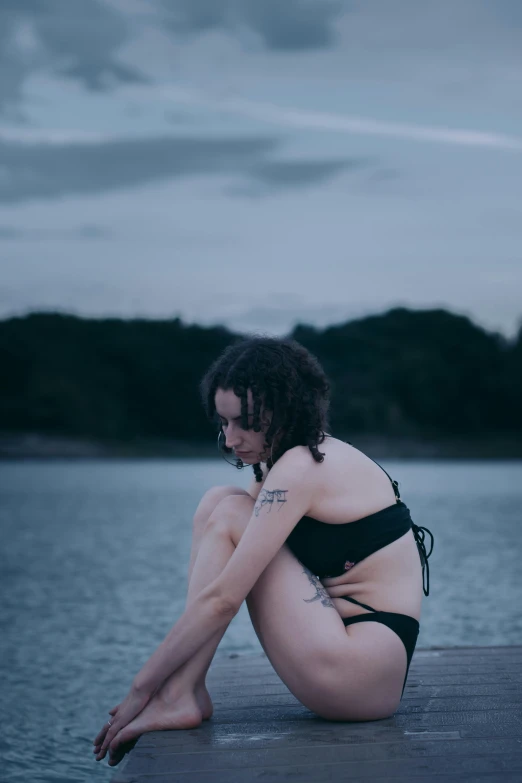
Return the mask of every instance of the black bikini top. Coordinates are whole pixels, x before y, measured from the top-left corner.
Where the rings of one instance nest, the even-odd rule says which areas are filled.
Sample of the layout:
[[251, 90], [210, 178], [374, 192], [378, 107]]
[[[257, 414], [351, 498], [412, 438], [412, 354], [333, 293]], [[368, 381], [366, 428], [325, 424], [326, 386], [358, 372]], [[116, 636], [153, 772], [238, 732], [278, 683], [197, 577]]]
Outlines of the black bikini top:
[[[424, 595], [429, 596], [429, 570], [428, 559], [432, 553], [434, 541], [432, 533], [426, 528], [414, 525], [408, 508], [401, 499], [397, 482], [379, 465], [391, 481], [396, 499], [396, 503], [373, 514], [352, 522], [337, 524], [325, 523], [308, 516], [302, 517], [287, 538], [286, 543], [297, 558], [319, 578], [324, 578], [338, 576], [349, 570], [357, 563], [387, 545], [400, 538], [411, 528], [417, 545], [422, 567]], [[425, 541], [426, 533], [431, 537], [430, 551], [426, 552]]]

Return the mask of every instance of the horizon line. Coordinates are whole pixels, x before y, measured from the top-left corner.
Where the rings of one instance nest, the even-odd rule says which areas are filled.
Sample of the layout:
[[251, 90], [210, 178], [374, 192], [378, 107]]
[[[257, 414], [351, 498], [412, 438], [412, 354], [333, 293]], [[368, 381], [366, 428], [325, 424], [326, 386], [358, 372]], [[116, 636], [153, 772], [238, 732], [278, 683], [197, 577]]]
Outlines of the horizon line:
[[[139, 315], [126, 316], [113, 314], [98, 315], [92, 314], [83, 314], [77, 311], [63, 309], [55, 308], [27, 308], [7, 314], [0, 314], [0, 324], [15, 319], [21, 319], [36, 315], [60, 316], [75, 318], [79, 320], [92, 321], [113, 320], [126, 322], [131, 321], [169, 322], [179, 320], [184, 327], [196, 326], [204, 329], [223, 328], [232, 334], [243, 335], [252, 335], [258, 332], [264, 332], [261, 328], [250, 330], [238, 330], [227, 325], [222, 320], [205, 323], [199, 322], [179, 314], [161, 316]], [[508, 340], [517, 340], [522, 334], [522, 313], [518, 320], [518, 325], [512, 335], [508, 335], [505, 331], [495, 328], [486, 326], [468, 313], [459, 312], [442, 305], [435, 306], [415, 307], [397, 304], [386, 307], [380, 310], [369, 311], [364, 315], [360, 315], [319, 326], [312, 323], [295, 319], [293, 324], [288, 331], [284, 333], [289, 335], [297, 326], [310, 327], [318, 331], [324, 331], [330, 328], [340, 326], [370, 318], [376, 318], [383, 317], [394, 311], [405, 310], [411, 313], [437, 312], [442, 311], [456, 318], [464, 318], [481, 330], [491, 335], [498, 335]]]

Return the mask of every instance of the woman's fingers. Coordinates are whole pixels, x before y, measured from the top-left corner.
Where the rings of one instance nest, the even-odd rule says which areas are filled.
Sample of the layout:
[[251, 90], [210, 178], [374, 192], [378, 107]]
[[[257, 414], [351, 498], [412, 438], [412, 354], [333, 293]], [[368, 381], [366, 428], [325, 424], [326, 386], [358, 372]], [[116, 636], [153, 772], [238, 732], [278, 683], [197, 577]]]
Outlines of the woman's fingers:
[[125, 754], [124, 747], [122, 750], [122, 743], [125, 744], [125, 729], [121, 729], [110, 744], [110, 747], [108, 748], [109, 754], [109, 765], [113, 766], [119, 763]]
[[113, 724], [107, 732], [103, 741], [98, 755], [96, 760], [100, 760], [104, 758], [107, 752], [108, 748], [110, 744], [121, 728], [121, 726]]
[[101, 745], [109, 728], [110, 728], [108, 723], [106, 723], [102, 728], [92, 743], [96, 746]]
[[105, 749], [101, 746], [98, 751], [96, 757], [96, 761], [104, 760], [102, 759], [106, 757], [107, 749]]
[[119, 731], [121, 727], [120, 725], [115, 725], [115, 719], [109, 725], [108, 721], [103, 727], [93, 742], [95, 746], [94, 751], [97, 755], [96, 760], [101, 760], [105, 757], [107, 750], [109, 744]]
[[[106, 734], [110, 727], [108, 722], [104, 724], [104, 725], [98, 734], [93, 741], [93, 745], [95, 746], [94, 751], [96, 754], [99, 750], [105, 738]], [[109, 714], [113, 717], [115, 716], [119, 708], [119, 705], [117, 705], [109, 710]]]
[[[105, 756], [107, 751], [107, 747], [105, 744], [105, 740], [108, 734], [106, 734], [103, 740], [99, 744], [95, 746], [94, 752], [96, 755], [96, 761], [102, 760]], [[110, 741], [111, 737], [109, 740]]]
[[[123, 702], [119, 704], [117, 710], [111, 720], [110, 725], [106, 724], [103, 729], [96, 738], [95, 745], [101, 744], [98, 755], [96, 756], [97, 760], [104, 759], [110, 744], [120, 730], [124, 728], [135, 716], [141, 712], [150, 699], [150, 696], [131, 687], [131, 690]], [[103, 737], [103, 730], [107, 731]]]
[[110, 745], [114, 739], [120, 731], [130, 721], [124, 720], [118, 720], [118, 717], [116, 717], [110, 726], [101, 745], [98, 761], [104, 758], [108, 750]]

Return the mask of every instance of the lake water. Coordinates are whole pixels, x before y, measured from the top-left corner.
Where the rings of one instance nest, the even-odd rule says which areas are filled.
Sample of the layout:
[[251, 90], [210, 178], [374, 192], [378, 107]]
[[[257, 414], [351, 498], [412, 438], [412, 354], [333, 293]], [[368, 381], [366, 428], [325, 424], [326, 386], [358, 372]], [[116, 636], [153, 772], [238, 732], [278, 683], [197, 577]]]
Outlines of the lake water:
[[[0, 779], [2, 783], [108, 781], [115, 770], [93, 760], [91, 741], [105, 719], [108, 708], [123, 698], [135, 674], [184, 609], [192, 514], [204, 490], [214, 484], [248, 484], [251, 471], [240, 472], [218, 460], [108, 461], [0, 462], [1, 587], [0, 620], [0, 664], [1, 692]], [[424, 602], [419, 647], [522, 644], [521, 580], [522, 542], [522, 462], [470, 462], [386, 461], [382, 464], [400, 483], [401, 493], [416, 523], [431, 528], [436, 540], [431, 560], [431, 594]], [[262, 651], [244, 606], [230, 625], [217, 654]]]

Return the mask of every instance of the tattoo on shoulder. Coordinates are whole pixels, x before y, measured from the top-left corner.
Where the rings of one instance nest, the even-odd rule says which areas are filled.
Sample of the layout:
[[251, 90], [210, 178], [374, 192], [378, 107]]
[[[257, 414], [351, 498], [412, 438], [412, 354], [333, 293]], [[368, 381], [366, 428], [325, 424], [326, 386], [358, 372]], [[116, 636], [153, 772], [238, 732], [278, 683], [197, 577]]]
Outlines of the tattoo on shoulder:
[[276, 504], [278, 509], [282, 508], [283, 504], [287, 502], [286, 495], [288, 490], [279, 489], [269, 490], [261, 489], [260, 493], [256, 502], [254, 509], [255, 515], [258, 516], [263, 506], [268, 505], [268, 511], [270, 512], [274, 503]]
[[320, 601], [323, 606], [331, 608], [335, 608], [330, 596], [319, 580], [308, 568], [304, 567], [303, 573], [306, 574], [310, 583], [315, 589], [316, 593], [311, 599], [302, 599], [308, 603]]

